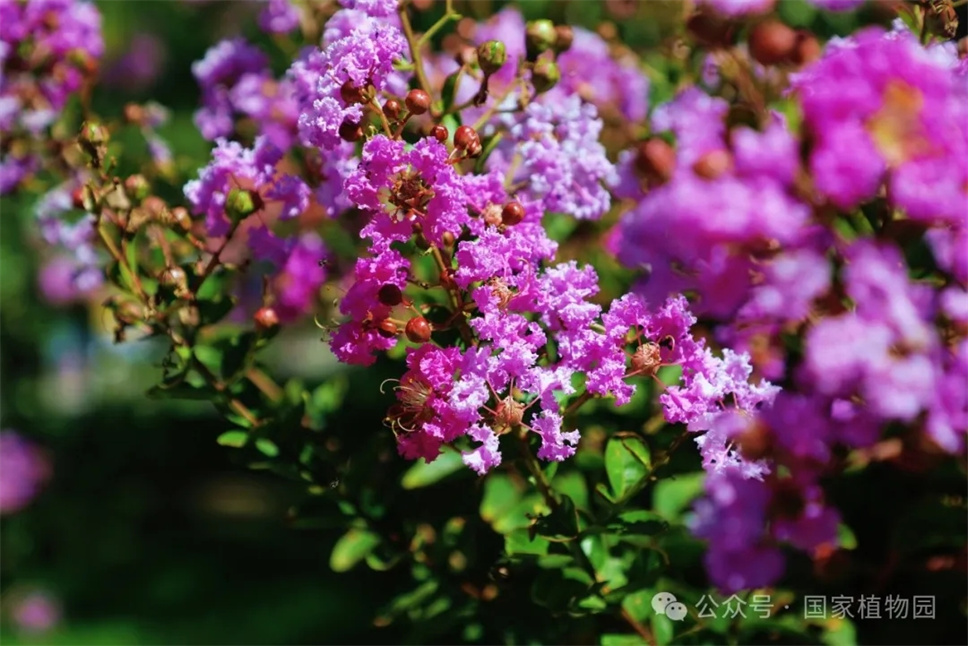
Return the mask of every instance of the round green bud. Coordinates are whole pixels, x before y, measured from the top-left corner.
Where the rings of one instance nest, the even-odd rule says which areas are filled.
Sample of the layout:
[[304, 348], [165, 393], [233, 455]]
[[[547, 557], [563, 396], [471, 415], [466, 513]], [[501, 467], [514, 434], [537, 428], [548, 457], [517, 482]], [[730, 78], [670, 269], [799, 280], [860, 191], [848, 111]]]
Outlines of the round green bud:
[[483, 43], [477, 48], [477, 59], [482, 71], [487, 75], [495, 74], [507, 61], [507, 55], [506, 48], [503, 42], [496, 40], [491, 40]]
[[529, 22], [526, 28], [526, 42], [527, 52], [529, 60], [534, 60], [541, 53], [553, 48], [558, 38], [554, 24], [551, 20], [542, 19]]
[[252, 191], [238, 188], [233, 188], [230, 192], [226, 200], [225, 210], [230, 219], [234, 222], [238, 222], [260, 209], [262, 205], [261, 197], [256, 193]]
[[557, 84], [561, 77], [560, 68], [553, 60], [541, 59], [536, 62], [532, 71], [532, 83], [536, 92], [540, 94], [546, 92], [551, 89]]

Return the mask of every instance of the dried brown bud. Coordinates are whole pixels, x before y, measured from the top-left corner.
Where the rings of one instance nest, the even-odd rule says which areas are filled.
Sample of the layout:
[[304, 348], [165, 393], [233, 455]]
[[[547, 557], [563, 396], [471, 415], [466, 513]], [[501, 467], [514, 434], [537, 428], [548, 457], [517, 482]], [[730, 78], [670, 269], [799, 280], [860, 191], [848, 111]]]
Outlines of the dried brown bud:
[[134, 103], [129, 103], [124, 106], [123, 115], [126, 122], [137, 125], [140, 125], [144, 117], [145, 112], [142, 106]]
[[766, 20], [753, 27], [749, 36], [749, 50], [752, 57], [758, 62], [767, 66], [790, 62], [794, 60], [798, 41], [798, 34], [791, 28], [776, 20]]
[[482, 212], [483, 219], [486, 225], [491, 226], [499, 226], [502, 222], [502, 207], [496, 204], [489, 204]]
[[125, 191], [129, 198], [137, 202], [144, 200], [150, 194], [150, 186], [146, 178], [141, 173], [127, 177], [124, 183]]
[[184, 231], [190, 231], [192, 224], [192, 220], [187, 210], [183, 207], [176, 207], [171, 210], [171, 216], [174, 223]]
[[456, 239], [453, 233], [449, 231], [445, 231], [441, 236], [441, 239], [444, 246], [449, 247], [453, 247]]
[[418, 115], [426, 113], [430, 108], [431, 102], [431, 98], [428, 93], [420, 89], [414, 89], [409, 91], [405, 98], [406, 107], [411, 114]]
[[253, 319], [257, 330], [261, 332], [266, 332], [276, 328], [279, 324], [279, 320], [278, 315], [274, 309], [270, 307], [261, 307], [254, 315]]
[[427, 343], [431, 338], [432, 328], [427, 319], [422, 316], [416, 316], [408, 321], [405, 327], [405, 333], [408, 339], [414, 343]]
[[647, 375], [651, 375], [655, 374], [662, 363], [660, 346], [655, 343], [649, 342], [639, 346], [633, 354], [631, 361], [631, 368], [637, 373]]
[[525, 409], [523, 404], [509, 396], [499, 401], [497, 406], [495, 420], [499, 428], [510, 429], [518, 426], [522, 423]]
[[503, 208], [501, 214], [501, 220], [504, 225], [509, 226], [513, 226], [520, 223], [525, 218], [525, 211], [523, 206], [517, 201], [513, 201], [506, 204]]

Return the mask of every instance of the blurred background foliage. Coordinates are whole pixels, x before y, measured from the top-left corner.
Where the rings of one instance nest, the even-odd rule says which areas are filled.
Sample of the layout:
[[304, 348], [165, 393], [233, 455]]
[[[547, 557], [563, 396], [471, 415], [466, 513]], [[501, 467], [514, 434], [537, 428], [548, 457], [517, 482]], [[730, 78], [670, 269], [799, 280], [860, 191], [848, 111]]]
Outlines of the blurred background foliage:
[[[0, 220], [0, 382], [1, 428], [16, 430], [41, 446], [51, 464], [50, 482], [28, 508], [2, 517], [0, 640], [7, 644], [210, 643], [597, 643], [601, 634], [628, 630], [612, 618], [553, 614], [568, 583], [543, 540], [528, 542], [526, 522], [505, 541], [501, 534], [535, 507], [533, 489], [501, 472], [481, 482], [447, 453], [431, 468], [413, 467], [396, 457], [392, 435], [381, 422], [391, 395], [379, 392], [381, 380], [399, 376], [399, 367], [387, 361], [364, 371], [338, 366], [312, 325], [286, 331], [263, 358], [288, 393], [309, 392], [306, 408], [316, 430], [307, 443], [331, 457], [314, 472], [312, 486], [278, 476], [272, 447], [232, 449], [231, 426], [208, 403], [145, 397], [160, 375], [164, 347], [149, 340], [115, 346], [99, 300], [57, 307], [43, 299], [37, 276], [47, 259], [36, 239], [32, 210], [36, 194], [4, 198]], [[964, 543], [964, 474], [954, 467], [908, 476], [888, 466], [873, 466], [837, 481], [831, 495], [846, 518], [845, 548], [819, 564], [791, 553], [787, 564], [790, 587], [773, 598], [792, 602], [800, 594], [869, 594], [875, 581], [878, 594], [936, 594], [938, 617], [935, 621], [854, 622], [833, 620], [807, 624], [797, 608], [767, 621], [725, 622], [676, 639], [683, 643], [964, 643], [964, 563], [931, 562], [932, 556], [962, 550]], [[189, 67], [217, 40], [240, 34], [270, 51], [278, 73], [287, 67], [287, 53], [254, 27], [258, 3], [100, 1], [108, 52], [94, 106], [107, 119], [118, 118], [125, 103], [153, 99], [172, 109], [172, 119], [161, 131], [175, 152], [179, 175], [160, 191], [168, 198], [207, 160], [209, 147], [191, 123], [199, 93]], [[669, 589], [692, 604], [708, 589], [701, 561], [702, 547], [682, 526], [682, 516], [701, 487], [698, 456], [688, 443], [661, 472], [663, 480], [633, 495], [665, 531], [613, 566], [640, 578], [649, 589]], [[535, 1], [520, 3], [527, 18], [543, 17], [593, 28], [605, 23], [643, 56], [652, 80], [652, 104], [673, 96], [677, 81], [676, 46], [683, 8], [678, 2]], [[582, 411], [583, 452], [550, 478], [582, 508], [590, 506], [597, 488], [622, 484], [600, 482], [608, 435], [641, 425], [649, 416], [649, 390], [643, 388], [635, 403], [620, 412], [594, 403]], [[874, 5], [855, 15], [822, 14], [797, 0], [779, 6], [784, 19], [826, 37], [851, 32], [859, 23], [883, 20]], [[51, 596], [61, 617], [49, 631], [31, 632], [11, 619], [16, 604], [35, 590]], [[154, 64], [134, 82], [111, 66], [148, 49]], [[345, 524], [334, 505], [369, 518], [385, 539]], [[483, 0], [457, 5], [466, 15], [482, 20], [505, 4]], [[670, 446], [682, 430], [671, 426], [649, 437], [655, 449]], [[416, 20], [418, 30], [432, 24], [442, 8], [432, 6]], [[662, 643], [673, 638], [668, 620], [651, 626]], [[503, 560], [512, 549], [530, 558], [510, 569]], [[645, 597], [625, 602], [632, 613]], [[416, 557], [411, 564], [398, 562], [407, 551]], [[598, 568], [610, 566], [607, 547]], [[336, 503], [344, 490], [356, 496]]]

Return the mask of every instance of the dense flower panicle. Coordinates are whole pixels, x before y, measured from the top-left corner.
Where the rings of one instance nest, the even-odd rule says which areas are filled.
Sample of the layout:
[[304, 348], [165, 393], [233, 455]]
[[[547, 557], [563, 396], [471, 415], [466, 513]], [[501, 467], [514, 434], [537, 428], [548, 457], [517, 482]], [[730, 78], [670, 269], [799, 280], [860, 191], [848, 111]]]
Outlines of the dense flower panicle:
[[356, 205], [371, 214], [371, 220], [361, 234], [373, 240], [404, 241], [411, 237], [416, 224], [426, 239], [435, 244], [442, 244], [444, 233], [459, 235], [462, 227], [469, 222], [468, 207], [470, 199], [465, 189], [464, 180], [449, 162], [449, 150], [434, 138], [424, 138], [409, 148], [403, 142], [391, 140], [383, 135], [376, 135], [365, 144], [359, 166], [348, 175], [344, 183], [345, 194]]
[[[103, 53], [104, 47], [101, 31], [101, 16], [93, 3], [77, 0], [36, 0], [27, 3], [5, 0], [0, 3], [0, 122], [0, 133], [6, 141], [15, 136], [36, 136], [56, 121], [71, 95], [79, 90], [86, 77], [92, 72]], [[41, 167], [41, 158], [27, 147], [19, 150], [15, 147], [5, 146], [0, 158], [0, 195], [11, 192]]]
[[50, 477], [50, 466], [48, 460], [34, 444], [13, 430], [3, 430], [0, 434], [0, 514], [9, 514], [20, 510], [28, 505], [35, 497], [44, 483]]
[[[576, 95], [564, 99], [553, 107], [536, 102], [529, 104], [518, 122], [511, 128], [509, 141], [501, 146], [501, 151], [489, 158], [489, 167], [502, 172], [513, 172], [513, 181], [524, 184], [520, 194], [532, 201], [543, 211], [569, 214], [580, 219], [598, 219], [610, 208], [611, 199], [605, 185], [617, 181], [614, 165], [609, 161], [599, 140], [602, 123], [593, 104], [583, 104]], [[515, 160], [519, 156], [520, 164], [515, 166]]]
[[321, 262], [326, 258], [326, 250], [321, 239], [314, 233], [304, 233], [291, 242], [287, 257], [271, 283], [275, 296], [274, 308], [283, 323], [295, 320], [309, 312], [318, 299], [319, 291], [326, 278], [326, 272]]
[[348, 81], [361, 91], [372, 85], [378, 92], [393, 85], [399, 86], [402, 77], [392, 69], [394, 61], [401, 59], [407, 46], [405, 39], [397, 26], [384, 18], [376, 18], [364, 15], [347, 23], [353, 29], [345, 34], [333, 34], [322, 50], [311, 50], [293, 65], [288, 74], [293, 81], [300, 114], [299, 131], [303, 144], [330, 150], [341, 145], [339, 128], [346, 121], [359, 124], [363, 118], [363, 107], [358, 102], [348, 106], [341, 93], [341, 89]]
[[198, 178], [187, 183], [183, 189], [195, 213], [205, 216], [209, 235], [217, 237], [224, 236], [231, 230], [232, 222], [227, 211], [227, 200], [233, 190], [247, 190], [256, 192], [264, 202], [278, 202], [281, 206], [280, 218], [294, 218], [307, 208], [310, 196], [310, 189], [300, 178], [276, 172], [276, 166], [282, 157], [282, 152], [264, 137], [258, 137], [252, 149], [246, 149], [239, 143], [218, 139], [211, 163], [200, 171]]
[[836, 206], [847, 209], [874, 197], [882, 181], [887, 181], [889, 199], [913, 218], [928, 222], [964, 223], [968, 215], [965, 204], [968, 194], [968, 90], [964, 70], [954, 52], [938, 45], [925, 50], [905, 27], [888, 32], [878, 28], [867, 28], [845, 39], [830, 41], [822, 58], [792, 78], [792, 88], [802, 104], [805, 121], [814, 139], [809, 165], [817, 187]]

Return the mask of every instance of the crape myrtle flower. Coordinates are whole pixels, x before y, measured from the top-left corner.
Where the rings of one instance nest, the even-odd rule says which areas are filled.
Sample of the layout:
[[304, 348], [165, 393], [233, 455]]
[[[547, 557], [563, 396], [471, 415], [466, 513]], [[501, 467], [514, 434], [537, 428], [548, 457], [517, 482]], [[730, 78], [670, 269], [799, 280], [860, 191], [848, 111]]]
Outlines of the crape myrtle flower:
[[50, 465], [48, 459], [39, 448], [16, 431], [5, 429], [0, 434], [0, 514], [9, 514], [23, 509], [34, 499], [50, 475]]
[[[101, 16], [93, 3], [75, 0], [38, 0], [27, 2], [4, 0], [0, 4], [0, 128], [4, 140], [23, 135], [37, 136], [47, 129], [59, 116], [71, 95], [79, 91], [85, 79], [95, 72], [104, 47], [101, 31]], [[0, 195], [9, 193], [41, 168], [41, 159], [35, 152], [15, 146], [5, 146], [0, 161]]]
[[791, 88], [802, 105], [804, 118], [812, 138], [809, 166], [817, 189], [839, 208], [849, 209], [874, 197], [886, 181], [889, 201], [914, 219], [930, 223], [952, 223], [960, 225], [965, 222], [968, 193], [968, 92], [965, 68], [953, 48], [938, 45], [924, 48], [905, 26], [889, 32], [872, 26], [843, 39], [829, 41], [821, 58], [791, 78]]
[[251, 203], [250, 208], [256, 210], [265, 202], [277, 202], [281, 207], [280, 218], [285, 219], [295, 218], [309, 206], [310, 189], [302, 180], [294, 176], [277, 172], [276, 166], [283, 156], [282, 152], [264, 137], [258, 137], [252, 149], [248, 149], [236, 142], [218, 139], [210, 164], [200, 170], [198, 178], [187, 183], [183, 189], [195, 213], [205, 216], [208, 234], [215, 237], [225, 236], [231, 230], [233, 221], [252, 213], [229, 213], [234, 210], [230, 198], [234, 195], [247, 194]]
[[291, 0], [269, 0], [259, 14], [258, 21], [260, 28], [269, 33], [284, 34], [293, 31], [300, 25], [300, 10]]
[[[381, 14], [387, 9], [388, 3], [358, 3], [360, 8], [348, 8], [336, 13], [352, 12], [351, 19], [346, 21], [347, 30], [326, 32], [323, 49], [310, 49], [290, 68], [289, 76], [294, 84], [296, 101], [299, 107], [299, 132], [302, 143], [330, 151], [341, 145], [340, 128], [344, 123], [360, 124], [363, 118], [363, 108], [358, 99], [371, 87], [377, 92], [388, 89], [405, 91], [400, 82], [403, 78], [393, 69], [393, 63], [403, 58], [407, 43], [396, 22]], [[366, 10], [376, 11], [375, 15], [359, 14]]]

